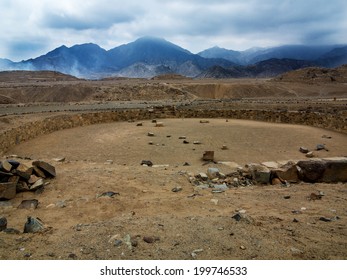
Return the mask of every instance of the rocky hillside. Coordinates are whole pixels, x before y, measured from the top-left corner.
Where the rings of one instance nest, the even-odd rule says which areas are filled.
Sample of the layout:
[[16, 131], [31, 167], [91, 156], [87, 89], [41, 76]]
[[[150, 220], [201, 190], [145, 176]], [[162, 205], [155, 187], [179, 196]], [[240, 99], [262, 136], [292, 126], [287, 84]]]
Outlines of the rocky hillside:
[[291, 82], [311, 82], [309, 83], [318, 82], [326, 82], [347, 83], [347, 64], [333, 69], [325, 68], [311, 67], [288, 72], [274, 79], [274, 80], [278, 81]]

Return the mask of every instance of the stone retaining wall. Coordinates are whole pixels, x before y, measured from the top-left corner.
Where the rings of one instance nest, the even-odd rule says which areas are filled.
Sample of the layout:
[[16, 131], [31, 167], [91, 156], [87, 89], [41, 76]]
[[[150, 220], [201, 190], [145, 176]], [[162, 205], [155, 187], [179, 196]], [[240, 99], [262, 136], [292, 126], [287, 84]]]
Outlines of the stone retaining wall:
[[112, 111], [94, 112], [75, 113], [65, 114], [48, 117], [38, 121], [30, 122], [15, 128], [0, 132], [0, 155], [5, 154], [8, 149], [20, 143], [37, 137], [41, 135], [48, 134], [59, 130], [94, 124], [119, 121], [138, 120], [157, 118], [219, 118], [242, 119], [280, 123], [286, 123], [306, 125], [328, 129], [340, 132], [347, 133], [347, 114], [343, 112], [335, 115], [312, 112], [283, 111], [253, 110], [231, 110], [215, 109], [211, 110], [201, 109], [178, 109], [173, 106], [167, 106], [150, 109], [133, 109]]

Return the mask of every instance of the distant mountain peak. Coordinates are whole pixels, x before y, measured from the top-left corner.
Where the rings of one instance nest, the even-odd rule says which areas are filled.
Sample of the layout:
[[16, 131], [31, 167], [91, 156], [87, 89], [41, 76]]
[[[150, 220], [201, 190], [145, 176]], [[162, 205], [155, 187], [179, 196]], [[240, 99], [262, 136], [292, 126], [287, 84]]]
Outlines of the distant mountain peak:
[[271, 76], [284, 71], [300, 68], [313, 64], [325, 66], [337, 66], [347, 62], [347, 54], [346, 45], [342, 45], [337, 49], [337, 45], [327, 46], [319, 46], [291, 45], [269, 48], [254, 48], [244, 51], [228, 50], [217, 45], [198, 54], [194, 54], [178, 45], [159, 37], [149, 36], [143, 36], [132, 42], [118, 46], [107, 51], [94, 43], [77, 44], [70, 47], [62, 45], [47, 53], [36, 58], [18, 62], [0, 59], [0, 70], [51, 70], [85, 78], [93, 78], [111, 76], [123, 74], [132, 77], [149, 77], [156, 74], [175, 73], [191, 77], [195, 77], [208, 70], [205, 75], [220, 77], [252, 77]]

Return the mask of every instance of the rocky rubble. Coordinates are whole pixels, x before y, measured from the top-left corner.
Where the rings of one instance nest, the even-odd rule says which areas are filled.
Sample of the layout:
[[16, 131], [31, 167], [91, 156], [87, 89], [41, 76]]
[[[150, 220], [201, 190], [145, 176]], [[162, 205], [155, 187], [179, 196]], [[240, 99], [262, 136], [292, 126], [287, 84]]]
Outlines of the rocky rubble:
[[25, 164], [18, 161], [14, 159], [7, 159], [0, 162], [0, 200], [9, 200], [14, 198], [17, 193], [29, 191], [42, 191], [44, 187], [48, 182], [46, 182], [47, 179], [56, 177], [55, 167], [46, 162], [42, 161], [33, 161], [30, 167]]
[[227, 162], [219, 162], [218, 164], [234, 167], [235, 171], [231, 172], [227, 174], [223, 174], [218, 168], [208, 168], [207, 173], [201, 172], [197, 174], [188, 174], [189, 180], [195, 187], [196, 190], [212, 188], [212, 192], [222, 192], [233, 187], [244, 187], [259, 184], [267, 184], [288, 186], [292, 183], [297, 183], [301, 181], [311, 183], [326, 183], [347, 182], [347, 157], [334, 157], [336, 158], [314, 159], [297, 161], [277, 162], [264, 162], [260, 164], [252, 163], [247, 164], [243, 167], [239, 166], [235, 163]]

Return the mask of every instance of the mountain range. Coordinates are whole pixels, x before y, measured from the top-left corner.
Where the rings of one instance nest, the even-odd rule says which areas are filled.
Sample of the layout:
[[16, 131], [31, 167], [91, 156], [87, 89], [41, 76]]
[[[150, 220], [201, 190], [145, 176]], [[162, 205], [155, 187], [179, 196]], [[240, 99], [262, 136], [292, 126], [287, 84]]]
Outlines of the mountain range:
[[117, 76], [137, 78], [150, 78], [157, 75], [174, 73], [190, 77], [228, 78], [233, 77], [271, 77], [288, 71], [310, 66], [335, 67], [347, 63], [347, 45], [311, 46], [302, 45], [284, 46], [269, 48], [254, 48], [244, 51], [237, 51], [214, 47], [195, 54], [162, 38], [150, 37], [143, 37], [133, 42], [116, 47], [108, 51], [95, 44], [89, 43], [67, 47], [63, 45], [47, 53], [36, 58], [16, 62], [6, 59], [0, 59], [0, 70], [50, 70], [72, 75], [81, 78], [94, 79], [112, 76]]

